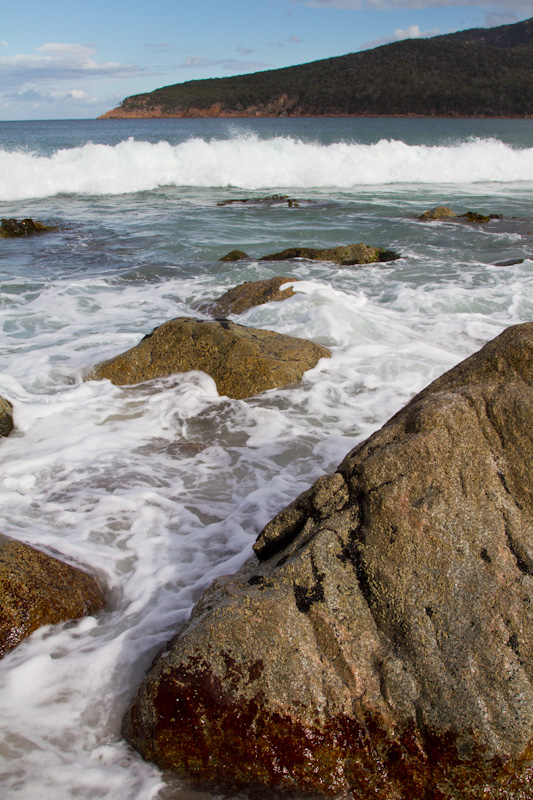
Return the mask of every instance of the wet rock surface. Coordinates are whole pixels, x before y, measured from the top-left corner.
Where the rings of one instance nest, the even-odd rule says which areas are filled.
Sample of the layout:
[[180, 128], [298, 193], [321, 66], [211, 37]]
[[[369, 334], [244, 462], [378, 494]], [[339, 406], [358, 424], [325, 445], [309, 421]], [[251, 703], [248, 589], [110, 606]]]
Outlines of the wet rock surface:
[[349, 453], [334, 474], [324, 476], [270, 522], [256, 540], [255, 554], [236, 575], [215, 580], [196, 604], [189, 621], [163, 651], [144, 680], [124, 722], [124, 735], [143, 756], [198, 783], [230, 787], [261, 787], [386, 800], [450, 800], [532, 798], [533, 682], [533, 437], [533, 322], [510, 329], [426, 388], [380, 430]]
[[286, 195], [272, 195], [261, 198], [254, 198], [232, 199], [222, 201], [217, 203], [218, 206], [241, 205], [253, 205], [268, 206], [285, 204], [290, 208], [295, 208], [299, 207], [299, 201]]
[[202, 304], [202, 309], [216, 317], [224, 317], [230, 314], [239, 314], [253, 307], [270, 302], [277, 302], [288, 298], [294, 295], [293, 289], [289, 286], [281, 291], [281, 287], [285, 284], [294, 282], [299, 279], [284, 276], [278, 276], [273, 278], [251, 282], [245, 282], [229, 290], [214, 302]]
[[103, 592], [96, 581], [87, 573], [60, 560], [0, 533], [0, 657], [41, 626], [55, 624], [97, 613], [105, 604]]
[[274, 254], [263, 256], [259, 261], [277, 261], [295, 258], [303, 258], [321, 261], [330, 261], [342, 265], [353, 265], [392, 261], [402, 257], [397, 252], [388, 249], [369, 246], [362, 243], [358, 243], [332, 248], [319, 249], [304, 247], [289, 248]]
[[24, 237], [40, 233], [56, 231], [58, 227], [46, 226], [41, 223], [30, 218], [26, 218], [19, 222], [15, 219], [2, 219], [0, 222], [0, 238], [13, 238]]
[[315, 366], [321, 357], [330, 357], [329, 350], [315, 343], [265, 330], [248, 328], [225, 320], [206, 321], [189, 318], [177, 318], [157, 327], [137, 345], [126, 352], [95, 367], [88, 376], [89, 379], [108, 379], [117, 385], [134, 384], [180, 372], [199, 370], [214, 378], [219, 394], [238, 399], [252, 396], [266, 390], [298, 382], [305, 371]]
[[444, 206], [437, 206], [422, 213], [418, 218], [418, 219], [422, 221], [429, 220], [448, 219], [452, 219], [457, 218], [457, 214], [451, 208]]
[[484, 214], [473, 211], [468, 211], [462, 214], [458, 214], [448, 207], [444, 206], [439, 206], [426, 211], [417, 218], [421, 221], [438, 220], [446, 219], [458, 221], [463, 221], [476, 224], [485, 224], [493, 220], [499, 220], [503, 219], [503, 214]]
[[224, 262], [234, 262], [249, 259], [249, 257], [246, 252], [236, 249], [229, 252], [225, 255], [220, 258], [219, 261]]
[[13, 411], [11, 403], [4, 398], [0, 396], [0, 437], [5, 437], [9, 435], [13, 429], [14, 425], [13, 420]]

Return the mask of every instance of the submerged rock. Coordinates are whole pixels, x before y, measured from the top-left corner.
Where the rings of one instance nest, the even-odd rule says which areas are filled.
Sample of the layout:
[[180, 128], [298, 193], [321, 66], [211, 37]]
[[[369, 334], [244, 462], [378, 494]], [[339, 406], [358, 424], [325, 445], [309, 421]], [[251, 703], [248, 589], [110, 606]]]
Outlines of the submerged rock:
[[400, 254], [390, 250], [368, 246], [362, 243], [358, 243], [326, 249], [318, 249], [303, 247], [290, 248], [274, 254], [263, 256], [259, 261], [273, 261], [286, 260], [294, 258], [304, 258], [312, 260], [329, 261], [342, 265], [353, 265], [392, 261], [401, 258]]
[[94, 614], [103, 608], [105, 604], [103, 593], [96, 581], [85, 572], [16, 540], [0, 533], [0, 658], [38, 628], [45, 625], [54, 624]]
[[267, 303], [281, 301], [294, 295], [294, 291], [290, 286], [282, 290], [279, 288], [285, 284], [297, 281], [297, 279], [284, 276], [278, 276], [273, 278], [252, 282], [245, 282], [229, 290], [217, 300], [209, 304], [203, 304], [202, 308], [215, 317], [224, 317], [230, 314], [239, 314], [253, 307]]
[[51, 226], [46, 226], [41, 223], [30, 218], [26, 218], [19, 222], [15, 219], [2, 219], [0, 223], [0, 238], [12, 238], [23, 237], [39, 233], [57, 231], [57, 227]]
[[205, 372], [215, 380], [219, 394], [239, 399], [249, 397], [266, 390], [298, 382], [305, 371], [315, 366], [321, 357], [330, 357], [330, 351], [315, 343], [265, 330], [248, 328], [225, 320], [206, 321], [189, 318], [176, 318], [156, 328], [137, 345], [124, 353], [95, 367], [89, 375], [89, 379], [107, 379], [118, 385], [138, 383], [179, 372], [198, 370]]
[[13, 429], [14, 426], [13, 421], [13, 412], [11, 403], [2, 397], [0, 395], [0, 437], [5, 437], [9, 435]]
[[124, 735], [143, 756], [192, 780], [232, 789], [242, 786], [388, 800], [471, 800], [533, 798], [533, 775], [530, 763], [533, 734], [533, 322], [511, 328], [426, 388], [374, 435], [350, 452], [334, 474], [324, 476], [265, 527], [254, 546], [255, 554], [236, 575], [217, 579], [198, 601], [189, 620], [151, 667], [124, 721]]

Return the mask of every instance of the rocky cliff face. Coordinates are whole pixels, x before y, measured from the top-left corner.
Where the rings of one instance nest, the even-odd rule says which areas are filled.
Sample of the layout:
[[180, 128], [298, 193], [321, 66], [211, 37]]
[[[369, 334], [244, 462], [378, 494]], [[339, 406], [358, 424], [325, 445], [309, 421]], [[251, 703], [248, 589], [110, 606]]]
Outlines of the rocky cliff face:
[[124, 724], [125, 736], [145, 757], [194, 781], [228, 787], [259, 786], [333, 795], [348, 792], [355, 798], [456, 800], [533, 797], [530, 763], [533, 733], [533, 323], [513, 327], [425, 389], [379, 431], [349, 453], [334, 475], [324, 476], [265, 527], [255, 544], [255, 555], [238, 574], [215, 581], [198, 602], [188, 623], [157, 659], [140, 688]]
[[170, 107], [154, 103], [152, 96], [148, 94], [128, 98], [118, 107], [97, 117], [101, 119], [136, 118], [175, 118], [254, 117], [301, 116], [306, 114], [297, 106], [297, 100], [289, 98], [285, 93], [264, 103], [252, 104], [242, 108], [232, 108], [218, 102], [205, 107], [198, 107], [193, 105], [185, 107]]

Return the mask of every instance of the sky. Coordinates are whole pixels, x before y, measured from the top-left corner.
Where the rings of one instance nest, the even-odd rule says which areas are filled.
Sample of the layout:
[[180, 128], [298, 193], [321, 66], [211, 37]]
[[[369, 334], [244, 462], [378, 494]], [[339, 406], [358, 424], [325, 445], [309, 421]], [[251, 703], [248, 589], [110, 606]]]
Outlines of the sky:
[[22, 9], [8, 2], [0, 16], [0, 120], [63, 119], [93, 118], [117, 106], [127, 96], [190, 80], [228, 76], [284, 67], [363, 50], [402, 39], [432, 36], [475, 27], [488, 27], [516, 22], [533, 16], [533, 0], [381, 0], [141, 0], [47, 0], [25, 0]]

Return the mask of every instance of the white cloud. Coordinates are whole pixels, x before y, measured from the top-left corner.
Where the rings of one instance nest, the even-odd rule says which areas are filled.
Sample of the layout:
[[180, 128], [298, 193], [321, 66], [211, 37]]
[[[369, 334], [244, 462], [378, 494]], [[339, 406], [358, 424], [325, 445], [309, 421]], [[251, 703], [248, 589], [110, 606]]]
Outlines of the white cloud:
[[0, 46], [7, 47], [9, 47], [8, 43], [5, 41], [0, 41]]
[[269, 42], [270, 46], [274, 46], [282, 48], [289, 44], [300, 44], [304, 42], [298, 36], [294, 35], [277, 42]]
[[257, 51], [256, 50], [251, 48], [247, 48], [242, 46], [236, 46], [235, 51], [240, 53], [244, 55], [248, 55], [253, 53]]
[[413, 39], [426, 38], [439, 35], [440, 30], [436, 28], [426, 31], [421, 31], [419, 25], [413, 25], [405, 29], [396, 28], [394, 35], [390, 36], [385, 36], [378, 39], [367, 42], [361, 45], [361, 49], [371, 49], [382, 45], [407, 39]]
[[267, 69], [274, 65], [261, 62], [246, 62], [235, 59], [212, 59], [204, 57], [191, 57], [185, 59], [179, 66], [182, 68], [200, 68], [221, 67], [224, 71], [235, 72], [252, 72]]
[[171, 44], [166, 42], [160, 43], [148, 43], [144, 46], [158, 53], [170, 52], [174, 50], [174, 48]]
[[122, 78], [140, 74], [144, 71], [135, 65], [115, 62], [99, 62], [94, 58], [95, 50], [93, 46], [87, 44], [55, 43], [47, 43], [35, 49], [36, 54], [19, 54], [11, 56], [0, 56], [0, 75], [3, 85], [21, 90], [52, 81], [58, 82], [99, 78]]
[[[94, 46], [90, 44], [52, 42], [43, 44], [32, 52], [12, 55], [0, 55], [0, 107], [4, 118], [34, 118], [38, 117], [90, 116], [96, 107], [97, 113], [113, 106], [109, 91], [109, 82], [126, 78], [157, 74], [130, 64], [98, 60]], [[103, 86], [105, 97], [100, 91]]]

